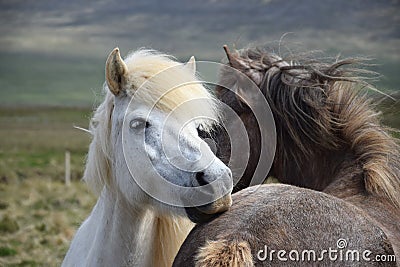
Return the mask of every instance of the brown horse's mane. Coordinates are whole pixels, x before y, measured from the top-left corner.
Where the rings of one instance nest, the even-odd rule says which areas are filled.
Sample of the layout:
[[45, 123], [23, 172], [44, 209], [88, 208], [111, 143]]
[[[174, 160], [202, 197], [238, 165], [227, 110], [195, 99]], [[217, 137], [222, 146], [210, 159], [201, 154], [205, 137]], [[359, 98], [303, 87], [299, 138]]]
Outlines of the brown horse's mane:
[[[314, 59], [304, 54], [284, 58], [260, 48], [249, 48], [232, 53], [225, 47], [231, 67], [240, 70], [253, 80], [259, 87], [269, 104], [274, 115], [277, 131], [277, 152], [274, 164], [281, 167], [280, 171], [283, 176], [296, 172], [284, 169], [295, 164], [299, 167], [310, 165], [310, 160], [317, 159], [322, 155], [334, 151], [340, 160], [346, 157], [360, 167], [366, 192], [390, 200], [395, 206], [400, 207], [400, 148], [397, 140], [389, 134], [390, 129], [381, 125], [379, 113], [374, 110], [375, 107], [365, 89], [368, 85], [365, 75], [367, 71], [353, 67], [362, 64], [365, 60], [357, 58], [337, 59], [332, 63]], [[229, 75], [221, 76], [225, 79], [232, 79]]]

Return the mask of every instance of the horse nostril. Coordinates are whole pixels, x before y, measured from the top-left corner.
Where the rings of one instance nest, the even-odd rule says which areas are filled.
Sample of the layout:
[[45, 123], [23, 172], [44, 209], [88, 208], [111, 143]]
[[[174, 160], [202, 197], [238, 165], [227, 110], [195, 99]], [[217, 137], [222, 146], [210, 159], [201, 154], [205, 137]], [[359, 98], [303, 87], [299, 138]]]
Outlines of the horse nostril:
[[209, 183], [205, 180], [205, 176], [204, 172], [197, 172], [196, 175], [196, 179], [200, 186], [206, 185]]

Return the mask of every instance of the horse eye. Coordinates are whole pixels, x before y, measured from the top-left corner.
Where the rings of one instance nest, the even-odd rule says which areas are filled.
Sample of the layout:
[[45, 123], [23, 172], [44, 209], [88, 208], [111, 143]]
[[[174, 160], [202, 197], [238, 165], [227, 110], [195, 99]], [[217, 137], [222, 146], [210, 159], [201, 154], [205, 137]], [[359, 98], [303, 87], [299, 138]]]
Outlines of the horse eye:
[[209, 134], [207, 133], [202, 125], [201, 125], [197, 127], [197, 132], [199, 137], [204, 138], [210, 137], [209, 136]]
[[131, 129], [135, 129], [148, 128], [150, 127], [150, 123], [147, 121], [140, 119], [136, 119], [131, 121], [130, 120], [130, 125], [129, 125]]

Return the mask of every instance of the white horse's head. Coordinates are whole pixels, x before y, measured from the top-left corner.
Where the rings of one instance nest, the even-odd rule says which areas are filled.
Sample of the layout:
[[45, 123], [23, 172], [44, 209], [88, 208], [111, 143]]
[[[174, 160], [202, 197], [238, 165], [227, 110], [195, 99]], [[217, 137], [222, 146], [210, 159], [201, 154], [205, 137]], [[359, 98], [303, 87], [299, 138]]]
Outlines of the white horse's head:
[[106, 98], [94, 114], [92, 130], [94, 136], [89, 151], [85, 175], [85, 180], [100, 191], [105, 187], [121, 194], [131, 205], [152, 207], [158, 212], [170, 212], [187, 216], [194, 222], [205, 221], [215, 214], [227, 210], [231, 204], [232, 179], [230, 170], [214, 155], [207, 143], [198, 136], [198, 129], [211, 130], [213, 124], [218, 122], [218, 113], [215, 100], [196, 78], [194, 57], [186, 64], [178, 63], [167, 56], [146, 50], [140, 50], [128, 56], [124, 62], [117, 47], [110, 54], [106, 63]]

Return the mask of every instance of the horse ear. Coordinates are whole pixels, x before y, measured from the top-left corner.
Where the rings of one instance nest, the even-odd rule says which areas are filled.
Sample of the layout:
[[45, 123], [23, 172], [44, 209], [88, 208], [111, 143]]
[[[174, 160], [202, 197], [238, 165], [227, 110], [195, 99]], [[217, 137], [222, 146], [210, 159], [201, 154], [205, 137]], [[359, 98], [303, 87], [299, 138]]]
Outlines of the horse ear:
[[126, 78], [128, 71], [127, 67], [120, 55], [119, 48], [115, 48], [109, 55], [106, 64], [105, 71], [106, 81], [110, 91], [117, 96], [123, 89], [124, 83], [126, 82]]
[[191, 57], [187, 63], [185, 64], [185, 68], [186, 66], [194, 75], [196, 72], [196, 61], [194, 56], [191, 56]]
[[247, 62], [240, 58], [240, 57], [237, 52], [233, 53], [232, 53], [227, 45], [224, 45], [223, 47], [227, 56], [229, 64], [232, 67], [240, 70], [244, 73], [246, 69], [251, 69], [249, 62]]

